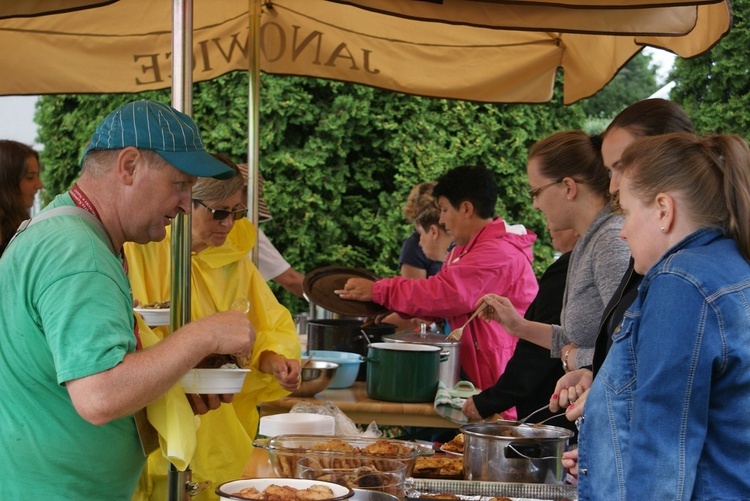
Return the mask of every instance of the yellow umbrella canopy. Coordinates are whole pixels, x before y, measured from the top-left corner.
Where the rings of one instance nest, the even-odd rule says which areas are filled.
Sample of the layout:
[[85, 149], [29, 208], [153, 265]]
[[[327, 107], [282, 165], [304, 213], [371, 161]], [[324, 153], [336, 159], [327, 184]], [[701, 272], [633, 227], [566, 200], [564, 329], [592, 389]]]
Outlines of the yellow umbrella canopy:
[[12, 1], [7, 0], [0, 3], [0, 18], [46, 15], [53, 13], [67, 12], [80, 9], [95, 7], [111, 3], [118, 0], [34, 0]]
[[[445, 0], [439, 3], [398, 0], [274, 0], [263, 4], [259, 33], [261, 70], [269, 73], [311, 76], [357, 83], [418, 95], [488, 102], [546, 102], [551, 98], [557, 70], [562, 67], [565, 104], [590, 96], [603, 87], [630, 58], [646, 46], [660, 47], [687, 58], [709, 50], [731, 27], [731, 14], [728, 2], [671, 5], [675, 0], [653, 0], [647, 4], [613, 0], [592, 0], [571, 5], [565, 0], [508, 3], [487, 1]], [[131, 92], [169, 87], [171, 80], [171, 3], [163, 1], [123, 0], [98, 8], [31, 18], [0, 19], [0, 45], [14, 48], [0, 53], [0, 67], [5, 69], [0, 86], [0, 95], [17, 94]], [[194, 81], [204, 81], [228, 72], [248, 69], [248, 0], [195, 0], [193, 30]]]

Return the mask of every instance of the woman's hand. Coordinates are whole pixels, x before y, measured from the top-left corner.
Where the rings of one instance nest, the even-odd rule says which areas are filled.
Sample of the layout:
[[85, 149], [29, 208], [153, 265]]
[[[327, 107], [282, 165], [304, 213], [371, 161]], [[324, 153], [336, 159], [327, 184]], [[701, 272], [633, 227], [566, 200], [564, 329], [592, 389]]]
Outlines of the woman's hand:
[[593, 372], [587, 369], [580, 369], [569, 372], [559, 379], [556, 385], [554, 394], [551, 396], [549, 409], [553, 412], [557, 412], [562, 408], [566, 408], [566, 418], [573, 421], [582, 414], [588, 390], [593, 382]]
[[372, 290], [374, 281], [362, 278], [349, 278], [345, 284], [344, 289], [334, 290], [334, 293], [338, 294], [342, 299], [346, 299], [362, 301], [372, 301]]
[[570, 474], [576, 478], [578, 478], [578, 448], [563, 452], [561, 462], [563, 466], [567, 469]]
[[515, 334], [524, 321], [523, 317], [520, 315], [508, 298], [494, 294], [487, 294], [477, 302], [476, 307], [479, 307], [483, 302], [488, 304], [486, 308], [478, 316], [488, 322], [493, 320], [499, 323], [511, 335], [518, 336]]
[[464, 404], [462, 408], [462, 413], [472, 420], [481, 420], [482, 418], [477, 409], [473, 401], [473, 397], [469, 397]]
[[265, 351], [261, 354], [259, 368], [262, 372], [273, 375], [284, 389], [288, 391], [293, 391], [299, 387], [301, 377], [301, 368], [300, 361], [295, 359], [289, 359], [272, 351]]

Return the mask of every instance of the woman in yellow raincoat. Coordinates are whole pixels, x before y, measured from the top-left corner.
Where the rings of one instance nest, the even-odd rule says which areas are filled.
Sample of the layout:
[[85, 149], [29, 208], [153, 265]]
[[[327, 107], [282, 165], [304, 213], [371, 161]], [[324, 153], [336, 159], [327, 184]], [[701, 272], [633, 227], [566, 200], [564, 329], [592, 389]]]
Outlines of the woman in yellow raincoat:
[[[288, 310], [279, 303], [248, 255], [255, 243], [256, 233], [252, 224], [245, 218], [243, 177], [239, 175], [225, 181], [200, 177], [193, 189], [191, 260], [191, 315], [194, 320], [219, 311], [229, 310], [237, 299], [247, 299], [250, 304], [248, 315], [256, 334], [249, 373], [242, 390], [232, 401], [200, 416], [195, 453], [190, 463], [193, 482], [210, 480], [214, 484], [192, 499], [201, 500], [218, 499], [213, 492], [218, 483], [239, 478], [250, 455], [259, 420], [257, 403], [282, 398], [299, 385], [300, 365], [300, 345], [293, 320]], [[170, 299], [171, 235], [169, 228], [165, 240], [144, 245], [128, 244], [125, 249], [134, 298], [143, 304]], [[167, 499], [167, 473], [170, 465], [159, 450], [151, 455], [133, 499], [161, 501]], [[197, 396], [192, 396], [194, 405], [200, 402]]]

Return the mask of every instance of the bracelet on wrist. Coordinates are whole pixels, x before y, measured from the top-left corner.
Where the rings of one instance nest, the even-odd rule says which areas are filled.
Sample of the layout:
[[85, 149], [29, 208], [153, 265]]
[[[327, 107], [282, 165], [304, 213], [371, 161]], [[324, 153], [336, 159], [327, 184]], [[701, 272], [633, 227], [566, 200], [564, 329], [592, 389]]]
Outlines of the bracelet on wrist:
[[571, 352], [573, 348], [570, 348], [563, 353], [562, 364], [563, 368], [565, 372], [569, 372], [570, 370], [568, 363], [568, 356], [570, 352]]

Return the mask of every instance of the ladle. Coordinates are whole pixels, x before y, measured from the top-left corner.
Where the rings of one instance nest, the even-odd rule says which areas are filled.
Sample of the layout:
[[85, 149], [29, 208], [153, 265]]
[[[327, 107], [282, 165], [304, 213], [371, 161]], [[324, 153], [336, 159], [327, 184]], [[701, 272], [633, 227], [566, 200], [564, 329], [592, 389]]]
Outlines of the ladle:
[[363, 328], [361, 331], [361, 332], [364, 338], [368, 345], [369, 347], [371, 344], [371, 342], [367, 334]]
[[[517, 421], [519, 424], [523, 424], [527, 422], [531, 417], [540, 412], [546, 409], [550, 406], [547, 404], [532, 412], [523, 418]], [[564, 412], [555, 414], [535, 424], [542, 424], [554, 418], [564, 414]]]

